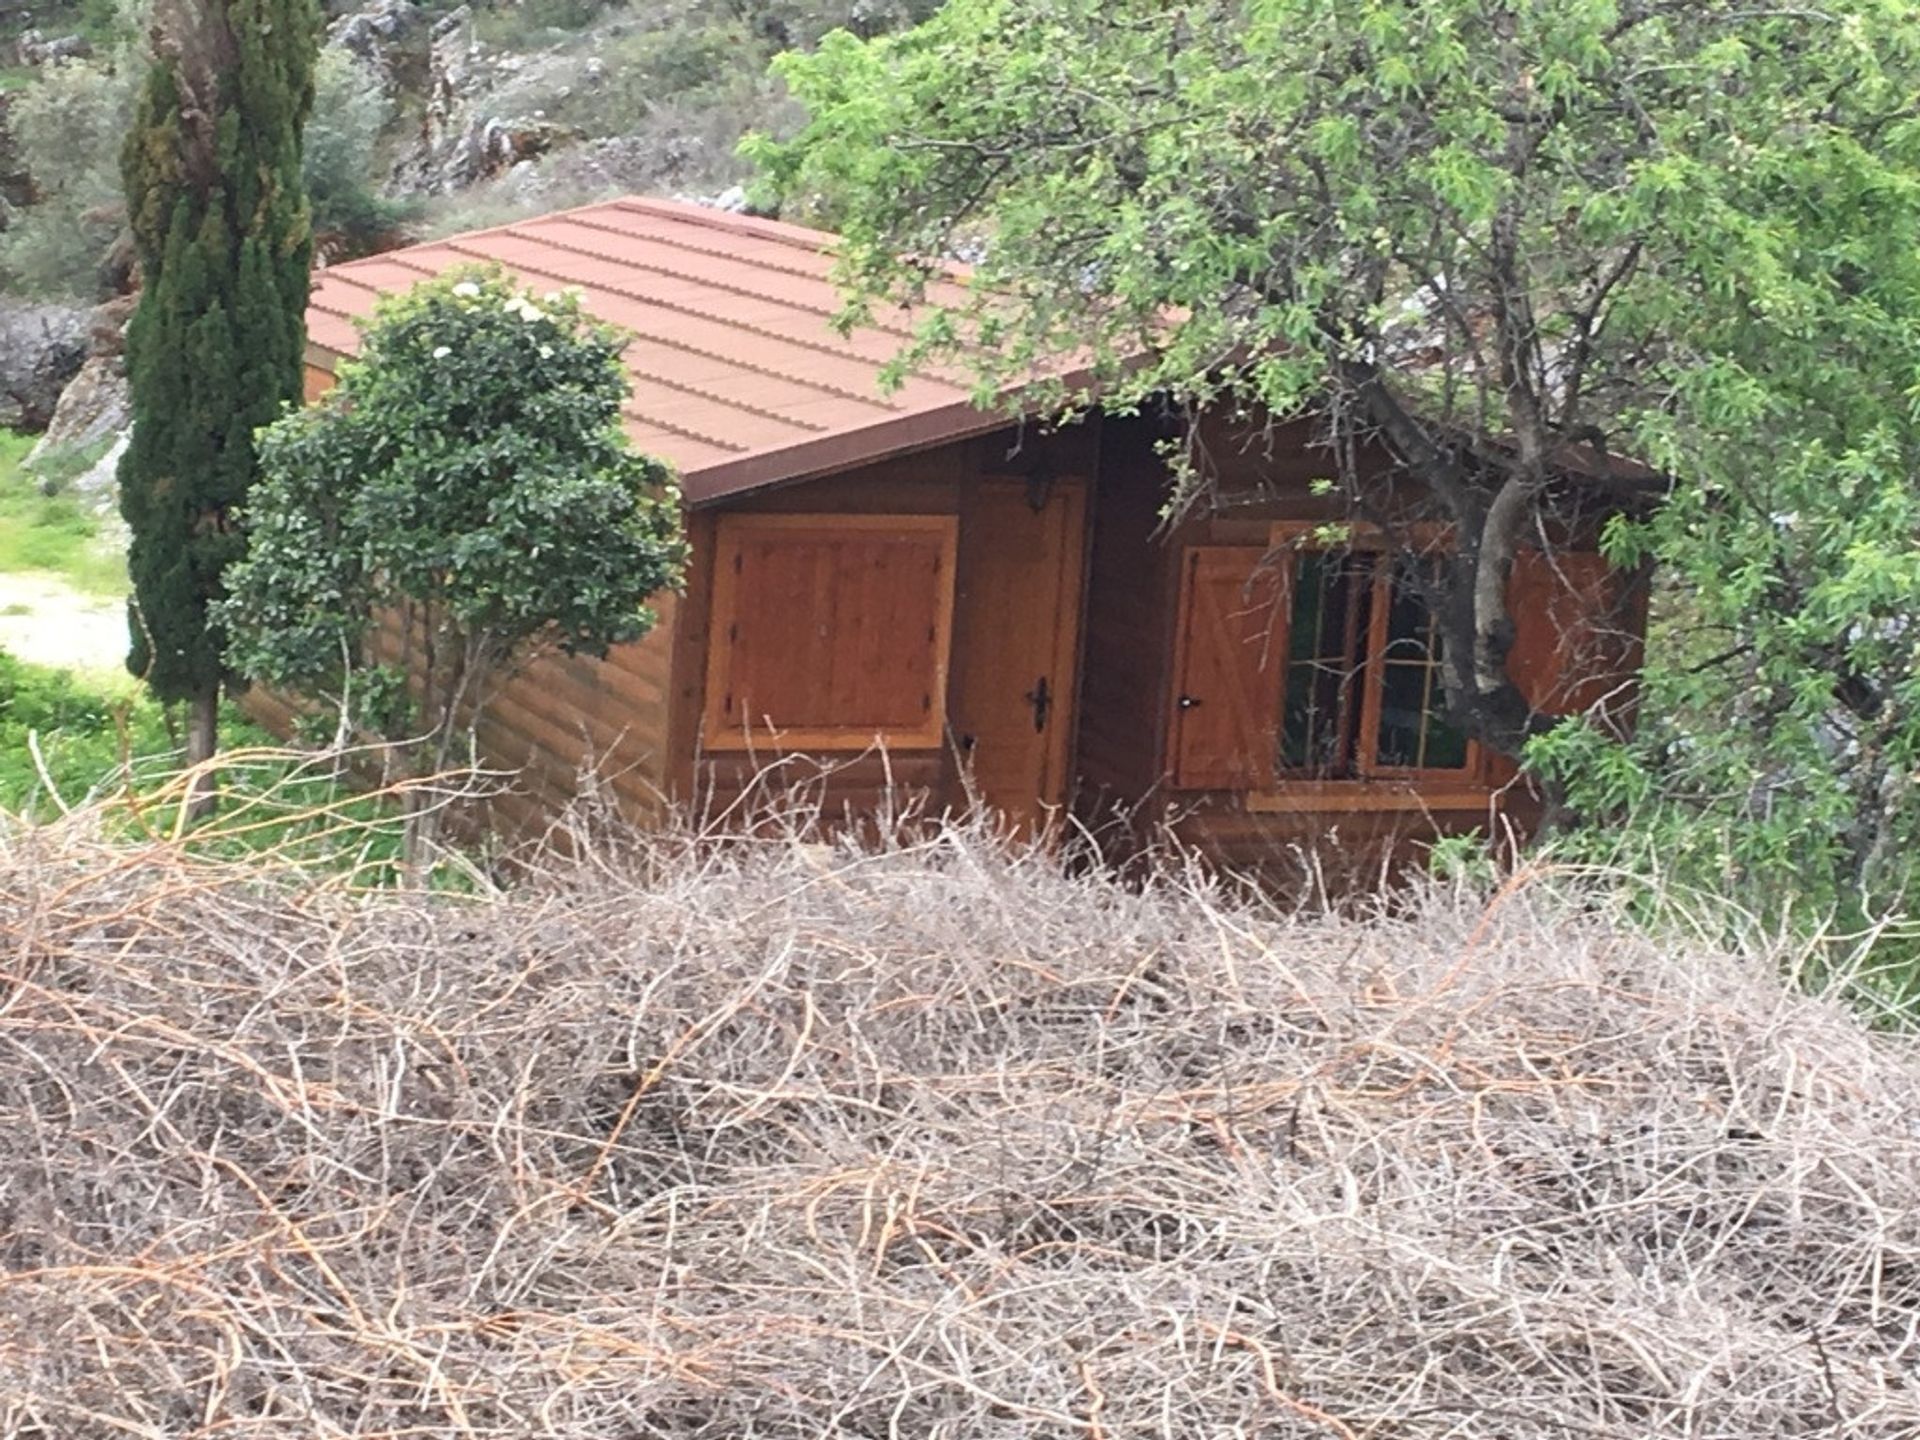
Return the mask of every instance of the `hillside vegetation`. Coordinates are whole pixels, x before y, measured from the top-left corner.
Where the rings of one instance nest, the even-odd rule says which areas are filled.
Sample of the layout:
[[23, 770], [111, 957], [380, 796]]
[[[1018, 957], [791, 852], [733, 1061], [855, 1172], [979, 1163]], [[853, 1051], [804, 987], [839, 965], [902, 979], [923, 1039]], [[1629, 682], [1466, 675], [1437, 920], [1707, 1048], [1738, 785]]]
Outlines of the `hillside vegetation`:
[[1920, 1431], [1919, 1051], [1776, 979], [1774, 964], [1654, 939], [1536, 874], [1487, 897], [1435, 888], [1364, 924], [1240, 904], [1178, 869], [1131, 890], [949, 832], [864, 853], [773, 842], [720, 849], [670, 841], [552, 864], [503, 898], [354, 897], [306, 878], [196, 859], [172, 845], [107, 846], [85, 818], [0, 840], [0, 1138], [0, 1432], [42, 1440], [155, 1434], [728, 1437], [1498, 1436], [1909, 1437]]
[[[736, 145], [752, 129], [787, 134], [801, 117], [767, 67], [776, 54], [811, 47], [836, 27], [868, 35], [899, 29], [933, 12], [934, 0], [477, 0], [347, 0], [326, 6], [327, 38], [316, 72], [316, 101], [305, 135], [305, 176], [323, 256], [337, 258], [627, 192], [715, 195], [748, 175]], [[118, 156], [144, 66], [146, 0], [54, 0], [26, 17], [0, 7], [0, 93], [0, 148], [0, 292], [87, 301], [129, 284]], [[87, 53], [71, 59], [17, 65], [17, 41], [27, 29], [84, 43]]]

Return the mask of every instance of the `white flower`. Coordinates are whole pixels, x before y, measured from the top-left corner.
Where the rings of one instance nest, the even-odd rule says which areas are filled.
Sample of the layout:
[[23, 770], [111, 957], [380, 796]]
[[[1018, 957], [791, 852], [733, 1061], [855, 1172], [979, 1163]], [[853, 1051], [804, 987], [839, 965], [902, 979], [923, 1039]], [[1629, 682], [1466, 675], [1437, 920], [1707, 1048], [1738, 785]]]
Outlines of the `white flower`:
[[541, 358], [551, 358], [554, 352], [551, 346], [544, 344], [538, 347], [538, 353]]
[[477, 298], [480, 293], [480, 288], [476, 283], [469, 281], [463, 281], [458, 283], [453, 287], [452, 292], [455, 296], [462, 298]]
[[451, 353], [450, 347], [442, 345], [435, 348], [432, 353], [432, 358], [437, 360], [447, 358]]

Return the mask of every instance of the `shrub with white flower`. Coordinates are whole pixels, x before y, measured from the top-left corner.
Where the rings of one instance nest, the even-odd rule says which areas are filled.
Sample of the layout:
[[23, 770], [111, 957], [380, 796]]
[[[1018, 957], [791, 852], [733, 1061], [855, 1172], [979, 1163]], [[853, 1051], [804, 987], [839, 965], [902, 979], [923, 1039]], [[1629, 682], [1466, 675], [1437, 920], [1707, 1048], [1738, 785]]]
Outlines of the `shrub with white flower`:
[[[621, 423], [629, 388], [621, 334], [587, 317], [577, 292], [532, 300], [501, 270], [460, 271], [380, 302], [364, 330], [360, 359], [340, 365], [338, 385], [319, 402], [259, 432], [261, 476], [249, 500], [249, 556], [227, 572], [229, 597], [220, 608], [235, 669], [254, 678], [338, 704], [349, 726], [391, 741], [427, 741], [409, 750], [421, 772], [445, 768], [458, 738], [471, 735], [499, 678], [544, 646], [593, 655], [643, 635], [655, 621], [648, 597], [679, 584], [684, 559], [675, 482], [665, 464], [632, 450]], [[432, 640], [432, 662], [416, 662], [412, 686], [376, 662], [371, 646], [381, 613], [396, 613]]]

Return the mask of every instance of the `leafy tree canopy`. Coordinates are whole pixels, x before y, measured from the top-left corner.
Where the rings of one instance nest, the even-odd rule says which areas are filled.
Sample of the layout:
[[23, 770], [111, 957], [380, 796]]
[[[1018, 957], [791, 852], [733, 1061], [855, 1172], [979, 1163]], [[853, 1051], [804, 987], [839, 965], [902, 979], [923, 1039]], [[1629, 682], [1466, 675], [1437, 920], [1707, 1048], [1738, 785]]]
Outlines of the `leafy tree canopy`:
[[[1460, 547], [1439, 600], [1449, 701], [1474, 734], [1510, 752], [1535, 743], [1590, 816], [1660, 809], [1738, 875], [1780, 875], [1796, 844], [1820, 851], [1810, 869], [1852, 884], [1872, 858], [1914, 851], [1920, 589], [1913, 397], [1920, 367], [1915, 175], [1920, 175], [1920, 7], [1911, 0], [1848, 0], [1791, 8], [1706, 0], [955, 0], [917, 31], [865, 43], [843, 34], [781, 69], [812, 118], [794, 141], [753, 145], [772, 189], [845, 232], [842, 276], [861, 301], [921, 293], [930, 260], [962, 253], [975, 262], [971, 303], [947, 307], [925, 328], [922, 351], [970, 342], [988, 392], [1046, 356], [1091, 353], [1107, 405], [1156, 395], [1318, 414], [1336, 442], [1381, 441], [1400, 463], [1378, 482], [1341, 476], [1356, 510], [1414, 498], [1455, 525]], [[1650, 521], [1615, 523], [1609, 543], [1620, 560], [1659, 558], [1670, 577], [1639, 742], [1626, 750], [1571, 727], [1543, 739], [1506, 677], [1505, 577], [1520, 539], [1550, 534], [1568, 467], [1618, 502], [1643, 489], [1626, 454], [1675, 477], [1672, 504]]]
[[[251, 677], [339, 703], [350, 722], [393, 740], [426, 738], [419, 763], [438, 768], [484, 705], [490, 682], [543, 646], [596, 655], [643, 635], [655, 621], [647, 598], [679, 583], [683, 559], [675, 485], [666, 466], [631, 449], [620, 423], [628, 386], [619, 334], [590, 320], [569, 293], [534, 297], [495, 269], [453, 273], [381, 302], [365, 331], [360, 360], [341, 365], [338, 383], [321, 401], [270, 426], [260, 436], [262, 478], [249, 507], [250, 553], [228, 573], [231, 597], [221, 608], [234, 666]], [[406, 648], [380, 647], [382, 618], [399, 620]]]

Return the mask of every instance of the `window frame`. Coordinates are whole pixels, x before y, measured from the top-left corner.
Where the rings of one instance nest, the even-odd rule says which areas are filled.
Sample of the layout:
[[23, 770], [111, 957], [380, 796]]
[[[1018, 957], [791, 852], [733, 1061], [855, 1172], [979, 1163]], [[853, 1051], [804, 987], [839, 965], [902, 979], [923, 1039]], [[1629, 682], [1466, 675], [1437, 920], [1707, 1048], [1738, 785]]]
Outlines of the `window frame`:
[[[708, 614], [702, 746], [709, 751], [746, 752], [769, 746], [785, 752], [864, 751], [879, 745], [898, 750], [937, 749], [944, 743], [955, 604], [958, 515], [917, 513], [730, 512], [716, 516], [713, 541], [714, 569]], [[855, 534], [883, 531], [937, 538], [940, 571], [936, 582], [932, 698], [925, 722], [918, 727], [878, 727], [868, 724], [771, 728], [756, 720], [748, 726], [725, 714], [722, 702], [732, 682], [733, 645], [728, 631], [737, 622], [740, 572], [730, 560], [738, 546], [756, 535], [829, 534], [836, 531]]]
[[[1374, 524], [1331, 521], [1280, 521], [1270, 524], [1266, 549], [1279, 567], [1288, 598], [1285, 614], [1288, 630], [1279, 643], [1289, 658], [1280, 667], [1272, 699], [1274, 754], [1268, 784], [1239, 790], [1249, 811], [1275, 813], [1316, 810], [1484, 809], [1491, 794], [1489, 752], [1476, 740], [1467, 736], [1466, 764], [1453, 768], [1382, 765], [1378, 759], [1378, 732], [1384, 700], [1387, 661], [1384, 651], [1390, 621], [1391, 565], [1379, 565], [1369, 581], [1368, 627], [1361, 644], [1358, 747], [1352, 776], [1337, 779], [1317, 778], [1283, 764], [1279, 752], [1291, 663], [1293, 607], [1292, 593], [1299, 576], [1298, 556], [1305, 552], [1393, 555], [1405, 551], [1410, 540], [1417, 555], [1444, 555], [1452, 546], [1453, 530], [1444, 524], [1420, 523], [1391, 538]], [[1319, 533], [1336, 525], [1346, 533], [1337, 544], [1321, 543]], [[1187, 551], [1243, 548], [1225, 544], [1188, 546]], [[1183, 654], [1189, 638], [1178, 635], [1175, 655]], [[1182, 674], [1177, 657], [1173, 685], [1177, 692]]]

